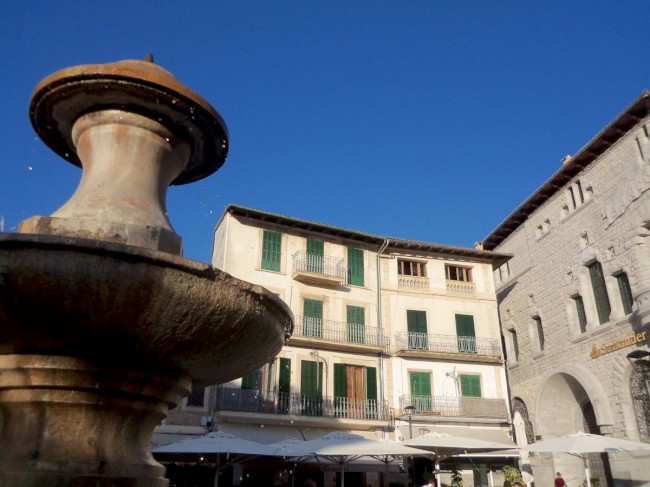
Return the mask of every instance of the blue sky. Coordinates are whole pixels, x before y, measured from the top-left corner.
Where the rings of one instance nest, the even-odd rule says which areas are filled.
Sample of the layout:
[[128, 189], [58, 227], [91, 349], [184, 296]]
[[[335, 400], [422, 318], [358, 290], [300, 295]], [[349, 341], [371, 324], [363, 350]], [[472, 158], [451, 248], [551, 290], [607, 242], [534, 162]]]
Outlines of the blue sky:
[[233, 203], [376, 234], [471, 247], [484, 237], [561, 166], [562, 156], [575, 153], [644, 90], [650, 88], [648, 1], [338, 1], [159, 1], [34, 1], [5, 3], [0, 22], [0, 83], [2, 159], [0, 210], [7, 232], [32, 215], [49, 215], [66, 202], [78, 184], [81, 172], [49, 151], [35, 135], [27, 115], [32, 88], [46, 75], [70, 66], [138, 59], [153, 51], [156, 62], [210, 102], [224, 118], [231, 134], [229, 159], [220, 171], [197, 183], [169, 188], [168, 212], [175, 229], [183, 238], [186, 257], [209, 262], [214, 228], [226, 205]]

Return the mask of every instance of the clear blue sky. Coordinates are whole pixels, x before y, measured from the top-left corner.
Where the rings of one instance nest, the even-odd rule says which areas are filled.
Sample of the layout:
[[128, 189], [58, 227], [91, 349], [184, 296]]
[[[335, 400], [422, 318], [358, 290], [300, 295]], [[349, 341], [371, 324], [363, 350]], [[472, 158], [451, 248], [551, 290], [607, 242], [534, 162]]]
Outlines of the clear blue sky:
[[141, 58], [153, 51], [156, 61], [215, 106], [227, 123], [231, 135], [229, 159], [220, 171], [196, 184], [169, 188], [168, 212], [175, 229], [183, 238], [186, 257], [209, 262], [214, 228], [226, 205], [235, 203], [300, 218], [378, 234], [464, 246], [482, 239], [560, 166], [563, 155], [575, 153], [646, 88], [650, 88], [649, 31], [650, 4], [646, 1], [338, 1], [279, 0], [115, 1], [6, 1], [0, 18], [1, 144], [0, 211], [9, 232], [30, 215], [50, 215], [71, 196], [82, 172], [51, 153], [35, 135], [28, 118], [28, 105], [34, 85], [52, 72], [70, 66]]

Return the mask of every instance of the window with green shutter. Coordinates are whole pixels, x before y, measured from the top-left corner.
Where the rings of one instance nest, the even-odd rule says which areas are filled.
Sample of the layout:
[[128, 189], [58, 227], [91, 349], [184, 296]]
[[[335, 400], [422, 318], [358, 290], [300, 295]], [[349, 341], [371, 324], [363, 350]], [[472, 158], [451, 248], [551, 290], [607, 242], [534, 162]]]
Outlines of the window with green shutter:
[[463, 353], [477, 353], [474, 320], [473, 316], [469, 315], [456, 314], [455, 316], [458, 348], [458, 352]]
[[628, 277], [626, 273], [618, 273], [616, 277], [620, 293], [622, 303], [625, 314], [629, 314], [632, 312], [633, 302], [633, 298], [631, 289]]
[[249, 390], [258, 388], [258, 383], [259, 371], [254, 372], [246, 375], [242, 377], [241, 389], [247, 389]]
[[311, 337], [322, 338], [323, 334], [323, 302], [318, 300], [310, 299], [304, 299], [303, 306], [303, 336], [309, 336]]
[[349, 247], [348, 250], [348, 284], [356, 286], [364, 286], [364, 277], [365, 273], [364, 266], [364, 255], [363, 250]]
[[322, 416], [322, 392], [323, 364], [319, 361], [309, 361], [303, 360], [301, 363], [301, 406], [302, 414], [313, 416]]
[[600, 324], [608, 322], [611, 311], [611, 307], [607, 291], [606, 284], [601, 264], [597, 261], [588, 266], [597, 310]]
[[347, 338], [348, 342], [357, 343], [365, 343], [365, 308], [361, 307], [348, 305], [346, 306], [347, 330]]
[[[362, 417], [370, 419], [377, 419], [379, 412], [377, 400], [377, 372], [375, 367], [364, 367], [338, 363], [334, 365], [334, 393], [335, 415], [338, 417]], [[360, 384], [356, 381], [361, 378], [355, 373], [350, 373], [350, 371], [359, 371], [360, 368], [363, 372]], [[350, 384], [349, 379], [355, 382]], [[351, 397], [351, 394], [356, 395], [356, 397]], [[356, 391], [352, 393], [349, 391]]]
[[464, 397], [482, 397], [481, 390], [481, 386], [480, 375], [464, 374], [460, 374], [459, 379], [460, 380], [461, 394]]
[[281, 414], [288, 414], [290, 407], [290, 394], [291, 360], [288, 358], [280, 358], [279, 363], [280, 371], [279, 369], [278, 406], [278, 412]]
[[539, 351], [543, 351], [545, 347], [545, 338], [544, 331], [541, 318], [538, 316], [536, 316], [532, 318], [534, 320], [536, 329], [538, 341]]
[[206, 388], [201, 386], [192, 386], [192, 390], [186, 401], [186, 405], [190, 407], [204, 407], [205, 392]]
[[426, 312], [417, 310], [407, 310], [408, 347], [409, 349], [416, 350], [428, 350], [428, 342], [427, 327]]
[[310, 272], [322, 274], [323, 272], [324, 250], [324, 242], [320, 240], [312, 239], [307, 239], [307, 253], [306, 251], [307, 261], [306, 263], [307, 267], [307, 271]]
[[282, 234], [274, 231], [265, 230], [263, 231], [262, 254], [261, 268], [267, 270], [275, 271], [279, 272], [281, 268], [281, 252]]
[[410, 392], [410, 405], [414, 406], [418, 412], [431, 411], [432, 400], [431, 393], [431, 376], [430, 372], [418, 372], [412, 371], [409, 372]]

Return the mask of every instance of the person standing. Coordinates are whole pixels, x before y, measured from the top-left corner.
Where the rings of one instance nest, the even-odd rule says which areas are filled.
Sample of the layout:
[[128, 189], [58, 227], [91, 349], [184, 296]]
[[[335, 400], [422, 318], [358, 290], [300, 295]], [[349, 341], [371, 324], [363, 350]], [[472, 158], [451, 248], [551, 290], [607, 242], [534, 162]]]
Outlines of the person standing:
[[561, 475], [560, 471], [559, 473], [558, 471], [556, 474], [556, 477], [554, 481], [555, 487], [567, 487], [565, 481]]

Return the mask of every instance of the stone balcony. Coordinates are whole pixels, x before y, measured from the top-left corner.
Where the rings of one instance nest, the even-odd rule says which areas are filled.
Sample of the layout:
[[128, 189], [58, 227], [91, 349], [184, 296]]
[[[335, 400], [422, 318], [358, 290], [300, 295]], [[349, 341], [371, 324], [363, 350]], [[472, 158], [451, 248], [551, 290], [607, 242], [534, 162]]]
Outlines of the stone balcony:
[[303, 251], [297, 251], [292, 255], [293, 265], [292, 276], [295, 280], [309, 284], [334, 287], [347, 284], [347, 271], [343, 259], [334, 257], [310, 254]]
[[485, 338], [451, 335], [442, 335], [408, 332], [400, 332], [395, 335], [394, 355], [416, 358], [433, 358], [492, 363], [501, 363], [503, 359], [500, 339]]
[[443, 417], [484, 418], [504, 421], [508, 421], [508, 413], [506, 399], [498, 399], [474, 397], [432, 396], [404, 395], [399, 397], [399, 416], [407, 415], [406, 406], [414, 406], [415, 410], [412, 412], [412, 416], [421, 419]]
[[380, 333], [378, 328], [359, 324], [334, 321], [302, 316], [295, 316], [296, 323], [293, 334], [288, 344], [337, 350], [379, 352], [390, 353], [390, 338]]

